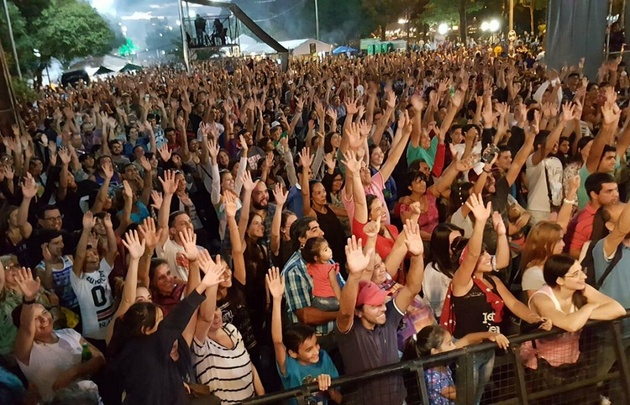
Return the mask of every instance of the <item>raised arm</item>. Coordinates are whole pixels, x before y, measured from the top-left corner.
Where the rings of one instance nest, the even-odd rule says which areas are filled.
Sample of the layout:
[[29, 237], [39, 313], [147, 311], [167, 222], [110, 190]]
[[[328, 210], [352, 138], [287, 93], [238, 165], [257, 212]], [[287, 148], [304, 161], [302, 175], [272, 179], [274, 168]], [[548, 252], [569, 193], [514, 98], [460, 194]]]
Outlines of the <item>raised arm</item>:
[[574, 115], [575, 106], [570, 103], [564, 103], [561, 116], [556, 126], [547, 137], [544, 144], [536, 151], [534, 153], [532, 160], [533, 165], [537, 165], [547, 157], [557, 142], [564, 129], [566, 123], [572, 120]]
[[507, 236], [507, 230], [501, 215], [498, 211], [494, 211], [492, 215], [492, 219], [493, 227], [497, 235], [497, 245], [495, 258], [496, 262], [496, 269], [503, 269], [508, 267], [510, 263], [510, 255], [511, 253]]
[[404, 121], [405, 124], [402, 133], [402, 139], [390, 150], [388, 158], [382, 166], [380, 172], [384, 183], [388, 180], [403, 154], [405, 150], [412, 131], [412, 124], [407, 111], [405, 110], [403, 114], [405, 118]]
[[37, 193], [37, 185], [30, 173], [27, 173], [21, 186], [22, 190], [22, 201], [18, 209], [17, 218], [17, 226], [19, 227], [22, 238], [27, 239], [32, 235], [32, 227], [28, 220], [28, 215], [30, 203]]
[[41, 285], [39, 278], [33, 279], [31, 270], [23, 267], [16, 274], [15, 279], [24, 297], [23, 300], [24, 301], [20, 317], [20, 325], [14, 345], [14, 352], [16, 359], [27, 366], [30, 364], [30, 354], [34, 343], [36, 328], [34, 307]]
[[492, 212], [491, 203], [484, 206], [481, 196], [470, 195], [470, 201], [465, 202], [475, 217], [475, 223], [472, 235], [468, 243], [463, 260], [455, 273], [452, 281], [454, 294], [460, 296], [467, 292], [472, 283], [472, 277], [478, 260], [481, 254], [483, 235], [485, 224]]
[[216, 300], [218, 284], [224, 280], [224, 268], [219, 256], [216, 257], [216, 261], [213, 261], [208, 252], [205, 250], [200, 252], [198, 257], [199, 267], [205, 271], [205, 275], [200, 284], [194, 290], [200, 294], [205, 293], [206, 299], [202, 304], [199, 312], [199, 316], [195, 330], [194, 337], [197, 341], [204, 342], [214, 318], [214, 314], [216, 307]]
[[[525, 141], [516, 155], [506, 175], [506, 179], [509, 185], [512, 186], [518, 177], [524, 164], [525, 164], [527, 159], [533, 150], [535, 137], [538, 131], [538, 127], [536, 123], [533, 127], [525, 131]], [[540, 118], [538, 111], [535, 111], [535, 117], [534, 122], [537, 123]]]
[[93, 216], [92, 211], [87, 211], [83, 217], [82, 224], [83, 228], [77, 247], [74, 261], [72, 269], [74, 273], [77, 277], [81, 277], [83, 270], [88, 242], [90, 238], [91, 232], [96, 224], [97, 218]]
[[244, 243], [245, 235], [251, 207], [251, 196], [252, 192], [259, 182], [259, 180], [254, 182], [251, 177], [250, 171], [245, 171], [241, 179], [243, 186], [244, 190], [243, 192], [242, 207], [240, 212], [240, 216], [238, 224], [240, 239]]
[[288, 192], [283, 192], [281, 184], [276, 184], [275, 188], [273, 192], [274, 198], [276, 204], [276, 208], [271, 227], [270, 246], [270, 250], [276, 257], [279, 253], [280, 245], [280, 232], [282, 215], [283, 207], [287, 200]]
[[368, 222], [369, 212], [369, 207], [367, 207], [366, 197], [360, 176], [360, 172], [362, 164], [354, 151], [347, 151], [344, 155], [344, 164], [346, 167], [346, 183], [344, 187], [345, 193], [349, 190], [356, 190], [351, 197], [346, 194], [345, 198], [349, 199], [353, 197], [355, 206], [354, 218], [360, 223], [364, 224]]
[[140, 259], [144, 253], [145, 249], [145, 240], [141, 242], [137, 231], [133, 230], [128, 232], [123, 240], [123, 245], [127, 248], [130, 258], [122, 294], [122, 298], [114, 316], [107, 329], [106, 342], [108, 345], [113, 334], [115, 320], [123, 316], [131, 306], [135, 303], [138, 280], [138, 268]]
[[158, 213], [158, 230], [163, 230], [158, 241], [158, 246], [164, 246], [169, 236], [169, 228], [168, 224], [170, 212], [170, 208], [173, 195], [177, 189], [178, 185], [178, 181], [174, 172], [169, 170], [164, 172], [164, 177], [159, 179], [162, 185], [163, 191], [162, 203]]
[[310, 150], [308, 147], [304, 147], [299, 153], [299, 157], [302, 168], [300, 176], [300, 183], [303, 203], [303, 207], [302, 214], [305, 216], [311, 216], [316, 217], [315, 213], [311, 206], [310, 195], [310, 189], [309, 185], [310, 179], [309, 173], [312, 160], [310, 154]]
[[117, 254], [117, 240], [113, 226], [110, 213], [106, 213], [104, 218], [102, 220], [106, 231], [107, 245], [107, 250], [105, 251], [104, 258], [109, 265], [113, 267], [115, 258]]
[[225, 197], [225, 209], [227, 220], [227, 224], [232, 248], [233, 270], [233, 276], [240, 284], [245, 285], [246, 283], [246, 273], [244, 257], [244, 251], [245, 249], [244, 242], [241, 238], [238, 225], [235, 218], [237, 210], [236, 198], [229, 193], [226, 193]]
[[273, 299], [271, 332], [272, 336], [272, 341], [274, 346], [275, 358], [281, 375], [286, 376], [286, 358], [287, 354], [285, 345], [283, 343], [282, 320], [281, 308], [282, 306], [282, 300], [285, 289], [285, 283], [284, 278], [280, 276], [278, 268], [272, 267], [266, 276], [267, 287]]
[[340, 307], [336, 320], [337, 326], [341, 333], [345, 333], [349, 332], [353, 325], [356, 303], [359, 290], [359, 284], [363, 271], [368, 267], [373, 250], [363, 253], [361, 239], [357, 241], [355, 235], [348, 239], [346, 249], [348, 277], [347, 281], [341, 292]]
[[139, 260], [138, 271], [138, 280], [143, 286], [148, 287], [150, 284], [149, 271], [151, 262], [155, 249], [159, 242], [162, 233], [167, 231], [162, 229], [156, 229], [156, 225], [153, 218], [149, 217], [144, 220], [142, 224], [139, 225], [138, 230], [139, 233], [142, 237], [145, 247], [143, 254]]
[[626, 205], [619, 217], [614, 229], [604, 240], [603, 247], [605, 257], [613, 257], [618, 247], [626, 238], [629, 233], [630, 235], [630, 204], [626, 204]]
[[420, 233], [419, 225], [417, 221], [408, 220], [404, 227], [404, 232], [406, 236], [406, 242], [407, 248], [411, 257], [411, 263], [407, 283], [399, 292], [395, 299], [396, 307], [403, 311], [405, 311], [413, 301], [416, 295], [420, 292], [422, 285], [424, 269], [423, 252], [424, 254], [423, 242]]

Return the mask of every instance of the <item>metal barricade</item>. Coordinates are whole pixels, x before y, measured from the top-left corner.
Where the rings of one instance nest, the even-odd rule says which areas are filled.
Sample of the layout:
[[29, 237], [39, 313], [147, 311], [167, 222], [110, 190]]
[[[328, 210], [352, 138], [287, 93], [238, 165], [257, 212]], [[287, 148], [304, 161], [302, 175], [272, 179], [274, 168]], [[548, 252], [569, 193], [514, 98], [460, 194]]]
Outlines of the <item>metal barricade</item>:
[[[477, 357], [489, 358], [494, 351], [494, 366], [491, 377], [483, 389], [481, 404], [559, 404], [600, 404], [603, 397], [609, 398], [613, 404], [630, 404], [630, 376], [626, 351], [630, 344], [630, 339], [622, 339], [621, 320], [589, 322], [579, 334], [579, 356], [577, 361], [573, 362], [576, 352], [567, 349], [567, 345], [561, 345], [557, 353], [549, 342], [555, 339], [567, 339], [566, 332], [557, 329], [547, 332], [542, 331], [510, 337], [510, 349], [506, 352], [498, 349], [494, 343], [488, 342], [445, 353], [390, 365], [355, 375], [343, 376], [333, 380], [333, 386], [343, 394], [343, 404], [403, 404], [431, 404], [430, 396], [438, 391], [432, 386], [435, 382], [425, 376], [435, 376], [437, 371], [444, 373], [450, 372], [455, 382], [457, 397], [456, 403], [465, 405], [474, 404], [476, 388], [474, 369]], [[312, 396], [318, 392], [316, 383], [247, 400], [244, 404], [279, 404], [286, 403], [310, 405], [319, 403]], [[547, 344], [544, 354], [538, 353], [534, 362], [529, 354], [533, 350], [542, 352], [542, 347]], [[571, 363], [554, 368], [556, 361]], [[537, 363], [537, 368], [533, 368], [531, 363]], [[546, 355], [550, 362], [544, 359]]]

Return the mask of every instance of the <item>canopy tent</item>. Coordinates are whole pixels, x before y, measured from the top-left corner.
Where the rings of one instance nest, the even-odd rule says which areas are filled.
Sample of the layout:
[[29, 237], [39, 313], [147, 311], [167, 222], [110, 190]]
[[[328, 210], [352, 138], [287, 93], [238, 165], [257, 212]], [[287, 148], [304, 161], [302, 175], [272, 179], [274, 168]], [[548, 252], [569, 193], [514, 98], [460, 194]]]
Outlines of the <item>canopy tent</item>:
[[110, 55], [106, 55], [102, 57], [90, 57], [72, 64], [67, 71], [78, 70], [85, 70], [90, 76], [103, 74], [141, 70], [141, 66], [131, 63], [124, 58]]
[[[313, 39], [297, 39], [299, 40], [280, 41], [280, 44], [287, 49], [294, 55], [299, 56], [311, 54], [311, 44], [314, 44], [317, 53], [330, 53], [332, 50], [332, 45]], [[269, 46], [263, 43], [257, 43], [247, 47], [248, 48], [242, 51], [251, 54], [272, 54], [276, 52]]]
[[354, 53], [358, 52], [358, 50], [350, 47], [344, 46], [340, 46], [332, 50], [332, 54], [335, 55], [350, 53]]

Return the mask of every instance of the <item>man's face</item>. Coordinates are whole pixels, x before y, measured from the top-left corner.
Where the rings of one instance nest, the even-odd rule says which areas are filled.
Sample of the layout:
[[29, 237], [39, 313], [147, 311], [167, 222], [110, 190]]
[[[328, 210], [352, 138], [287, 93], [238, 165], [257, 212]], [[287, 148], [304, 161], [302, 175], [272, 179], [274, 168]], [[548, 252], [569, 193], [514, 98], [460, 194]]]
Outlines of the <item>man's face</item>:
[[611, 152], [606, 152], [603, 156], [601, 160], [599, 168], [599, 172], [606, 173], [611, 173], [614, 171], [616, 163], [616, 152], [610, 151]]
[[365, 304], [362, 310], [358, 310], [360, 317], [369, 323], [375, 325], [384, 325], [386, 322], [386, 305], [383, 303], [382, 305], [376, 306]]
[[619, 198], [619, 194], [618, 187], [617, 183], [612, 183], [606, 183], [602, 184], [602, 187], [599, 194], [597, 196], [597, 201], [600, 206], [606, 206], [618, 203]]
[[512, 159], [511, 152], [509, 151], [505, 151], [500, 153], [496, 163], [498, 167], [505, 171], [509, 170], [512, 164]]
[[306, 240], [313, 238], [322, 237], [324, 236], [324, 232], [321, 229], [317, 221], [313, 221], [309, 223], [309, 228], [306, 232]]
[[49, 251], [53, 257], [60, 257], [62, 254], [64, 246], [63, 239], [61, 235], [56, 238], [52, 239], [48, 244], [48, 247]]
[[317, 341], [317, 336], [313, 335], [300, 344], [298, 348], [298, 353], [294, 353], [293, 351], [289, 351], [290, 356], [299, 361], [308, 364], [315, 364], [319, 362], [319, 358], [320, 346]]
[[121, 143], [120, 142], [116, 142], [112, 144], [112, 146], [111, 151], [114, 156], [119, 156], [122, 154], [123, 148]]
[[188, 214], [182, 213], [176, 217], [169, 231], [170, 231], [171, 235], [176, 239], [174, 240], [179, 240], [179, 233], [182, 233], [189, 229], [194, 230], [192, 222]]
[[255, 209], [262, 210], [267, 209], [268, 207], [269, 194], [266, 185], [262, 182], [258, 182], [256, 186], [252, 192], [252, 205]]
[[125, 180], [136, 180], [138, 176], [138, 171], [135, 165], [127, 165], [127, 166], [124, 171], [123, 178]]
[[63, 217], [58, 209], [51, 209], [53, 210], [48, 210], [44, 212], [44, 217], [38, 221], [43, 229], [56, 230], [61, 230], [63, 222]]

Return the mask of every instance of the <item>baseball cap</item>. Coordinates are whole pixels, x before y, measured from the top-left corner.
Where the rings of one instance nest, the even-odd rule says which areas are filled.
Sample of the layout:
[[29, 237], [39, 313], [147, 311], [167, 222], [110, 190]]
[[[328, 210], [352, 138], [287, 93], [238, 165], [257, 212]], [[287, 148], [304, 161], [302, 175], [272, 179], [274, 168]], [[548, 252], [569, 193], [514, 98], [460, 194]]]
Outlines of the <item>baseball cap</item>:
[[366, 305], [377, 306], [383, 305], [387, 296], [387, 292], [380, 289], [378, 285], [371, 281], [363, 280], [359, 282], [359, 291], [355, 307], [356, 306]]
[[271, 124], [270, 128], [273, 129], [280, 126], [281, 125], [280, 122], [276, 121], [273, 121]]

